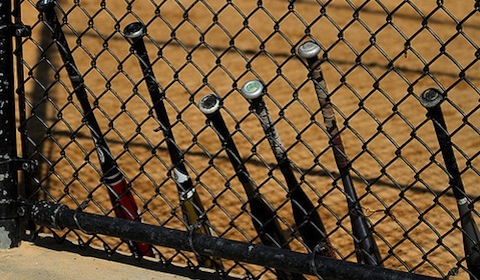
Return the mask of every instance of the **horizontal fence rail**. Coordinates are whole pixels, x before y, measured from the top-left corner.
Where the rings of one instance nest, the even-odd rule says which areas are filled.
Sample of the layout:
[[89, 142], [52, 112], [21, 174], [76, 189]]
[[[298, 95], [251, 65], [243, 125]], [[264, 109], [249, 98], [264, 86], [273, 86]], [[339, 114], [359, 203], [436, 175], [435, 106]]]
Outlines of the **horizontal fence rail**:
[[478, 217], [476, 206], [480, 193], [475, 187], [480, 180], [480, 63], [480, 5], [478, 1], [441, 1], [263, 0], [257, 1], [177, 0], [135, 0], [115, 1], [14, 0], [8, 5], [1, 5], [0, 66], [0, 138], [17, 135], [2, 145], [0, 173], [0, 223], [8, 223], [11, 232], [26, 231], [32, 235], [49, 234], [114, 254], [118, 252], [161, 263], [185, 266], [192, 270], [208, 270], [220, 277], [237, 276], [250, 279], [371, 279], [436, 279], [441, 278], [480, 279]]
[[28, 215], [39, 225], [61, 229], [65, 228], [81, 230], [87, 234], [91, 232], [129, 239], [134, 241], [191, 251], [197, 254], [228, 259], [270, 267], [292, 272], [315, 275], [323, 279], [381, 279], [428, 280], [441, 279], [432, 277], [390, 270], [384, 268], [341, 261], [315, 254], [307, 255], [269, 246], [249, 244], [205, 235], [193, 235], [189, 232], [142, 224], [72, 210], [65, 206], [43, 201], [33, 203], [29, 202], [25, 203]]

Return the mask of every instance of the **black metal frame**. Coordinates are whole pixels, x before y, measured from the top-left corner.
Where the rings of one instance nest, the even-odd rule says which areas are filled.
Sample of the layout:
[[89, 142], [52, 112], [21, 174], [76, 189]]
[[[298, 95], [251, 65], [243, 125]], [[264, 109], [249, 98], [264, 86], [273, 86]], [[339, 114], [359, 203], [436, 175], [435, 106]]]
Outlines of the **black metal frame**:
[[9, 248], [18, 247], [20, 242], [20, 228], [17, 202], [18, 196], [17, 158], [16, 143], [16, 134], [14, 86], [13, 51], [13, 38], [16, 34], [17, 28], [12, 22], [12, 6], [10, 1], [3, 1], [0, 5], [0, 125], [0, 140], [3, 144], [0, 145], [0, 226], [2, 238], [0, 238], [0, 248]]

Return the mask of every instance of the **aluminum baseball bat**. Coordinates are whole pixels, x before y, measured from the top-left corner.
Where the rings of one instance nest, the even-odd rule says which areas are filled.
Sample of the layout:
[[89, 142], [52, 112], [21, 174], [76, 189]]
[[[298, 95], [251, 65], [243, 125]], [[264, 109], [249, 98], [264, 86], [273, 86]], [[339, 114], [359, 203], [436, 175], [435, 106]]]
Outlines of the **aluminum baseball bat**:
[[[220, 112], [221, 100], [217, 95], [210, 94], [203, 97], [198, 104], [199, 109], [206, 115], [223, 146], [240, 182], [241, 182], [247, 196], [251, 211], [251, 218], [254, 226], [263, 244], [270, 246], [289, 249], [289, 245], [279, 224], [277, 218], [275, 211], [265, 198], [259, 191], [246, 168], [235, 143], [230, 133]], [[277, 279], [305, 279], [301, 274], [293, 274], [285, 271], [277, 270]]]
[[382, 261], [377, 245], [373, 236], [373, 232], [363, 211], [350, 174], [351, 163], [346, 153], [336, 121], [333, 107], [329, 97], [326, 85], [321, 68], [321, 62], [317, 55], [321, 49], [319, 45], [312, 41], [307, 41], [300, 46], [298, 50], [298, 54], [307, 60], [312, 81], [320, 104], [320, 107], [327, 132], [334, 156], [335, 161], [340, 174], [346, 197], [348, 206], [357, 260], [360, 263], [372, 265], [381, 265]]
[[263, 98], [264, 90], [263, 84], [257, 80], [250, 80], [244, 84], [241, 90], [242, 95], [249, 101], [254, 112], [260, 123], [275, 157], [281, 172], [285, 178], [289, 191], [288, 196], [290, 199], [295, 222], [300, 234], [308, 249], [312, 252], [317, 252], [322, 255], [335, 258], [336, 255], [325, 233], [325, 227], [315, 207], [308, 197], [302, 189], [293, 172], [291, 165], [284, 148], [279, 135], [273, 123]]
[[[146, 28], [141, 22], [135, 22], [126, 26], [123, 31], [123, 35], [130, 41], [141, 68], [155, 112], [166, 141], [167, 147], [173, 167], [174, 178], [178, 191], [184, 218], [189, 226], [195, 226], [194, 232], [200, 234], [212, 235], [208, 220], [203, 205], [184, 164], [182, 153], [175, 141], [168, 115], [165, 107], [163, 101], [165, 94], [159, 90], [159, 85], [155, 77], [145, 44], [143, 38], [146, 34]], [[198, 259], [201, 266], [219, 269], [223, 269], [221, 261], [217, 259], [200, 256]]]
[[[129, 184], [120, 170], [110, 150], [102, 133], [88, 99], [83, 78], [77, 67], [55, 11], [56, 0], [42, 0], [37, 3], [37, 9], [44, 14], [46, 24], [51, 31], [53, 40], [56, 44], [72, 85], [75, 94], [81, 106], [83, 113], [83, 117], [91, 133], [102, 170], [103, 175], [103, 179], [108, 188], [108, 192], [111, 200], [116, 217], [130, 220], [141, 221], [138, 212], [138, 208], [131, 192]], [[126, 241], [134, 255], [138, 257], [143, 256], [154, 256], [155, 252], [153, 246], [143, 243]]]
[[448, 132], [445, 120], [441, 108], [441, 104], [445, 97], [443, 92], [435, 88], [428, 88], [420, 95], [420, 102], [427, 110], [427, 116], [433, 123], [436, 135], [448, 174], [449, 180], [449, 186], [452, 190], [457, 201], [457, 205], [460, 216], [460, 220], [465, 256], [468, 269], [470, 273], [470, 279], [480, 279], [480, 254], [479, 250], [480, 240], [480, 234], [472, 214], [473, 206], [466, 193], [456, 159], [453, 150], [451, 138]]

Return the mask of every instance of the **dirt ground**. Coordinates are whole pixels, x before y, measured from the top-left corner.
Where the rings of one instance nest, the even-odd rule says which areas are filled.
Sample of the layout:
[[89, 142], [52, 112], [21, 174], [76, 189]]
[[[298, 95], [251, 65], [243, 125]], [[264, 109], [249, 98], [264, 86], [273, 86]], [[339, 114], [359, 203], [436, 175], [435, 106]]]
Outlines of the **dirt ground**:
[[52, 238], [44, 237], [40, 237], [35, 242], [23, 241], [18, 248], [5, 250], [5, 249], [0, 250], [0, 254], [2, 261], [0, 264], [0, 279], [7, 280], [19, 279], [23, 280], [36, 279], [48, 279], [52, 280], [69, 279], [161, 279], [169, 280], [180, 279], [191, 279], [195, 276], [187, 269], [179, 267], [174, 267], [159, 269], [158, 265], [154, 267], [150, 265], [149, 267], [145, 264], [126, 256], [118, 254], [113, 257], [116, 261], [101, 257], [94, 249], [80, 248], [71, 244], [66, 244], [58, 245]]
[[[443, 1], [443, 6], [436, 6], [440, 1], [330, 1], [327, 5], [311, 0], [290, 2], [281, 0], [251, 1], [137, 1], [128, 2], [60, 1], [60, 19], [79, 69], [83, 76], [98, 120], [118, 164], [129, 180], [138, 203], [142, 209], [144, 222], [184, 229], [175, 183], [168, 176], [171, 165], [163, 136], [150, 108], [151, 104], [138, 62], [120, 31], [129, 23], [140, 20], [147, 25], [146, 44], [157, 80], [166, 95], [165, 102], [178, 146], [185, 152], [185, 162], [217, 236], [238, 240], [259, 242], [249, 217], [246, 196], [215, 134], [196, 105], [203, 96], [212, 92], [224, 98], [222, 113], [250, 173], [260, 190], [277, 209], [283, 227], [288, 233], [294, 224], [286, 194], [286, 186], [259, 124], [239, 90], [244, 82], [254, 78], [263, 81], [268, 91], [266, 102], [302, 186], [318, 209], [339, 257], [355, 262], [348, 212], [317, 100], [304, 63], [294, 53], [300, 43], [312, 37], [321, 44], [325, 60], [322, 67], [348, 156], [352, 162], [352, 176], [364, 210], [372, 223], [385, 267], [440, 277], [450, 274], [464, 256], [455, 200], [448, 189], [448, 179], [433, 128], [417, 98], [424, 89], [434, 86], [445, 90], [448, 98], [442, 105], [467, 193], [475, 199], [480, 193], [473, 187], [479, 180], [479, 152], [480, 140], [478, 52], [480, 16], [474, 9], [474, 1]], [[88, 129], [82, 122], [81, 112], [49, 31], [41, 21], [32, 2], [22, 2], [23, 21], [33, 27], [32, 37], [23, 40], [27, 118], [30, 151], [41, 165], [33, 183], [41, 186], [40, 196], [66, 204], [73, 208], [86, 201], [85, 212], [106, 213], [111, 209], [106, 190], [100, 182], [100, 170]], [[183, 263], [191, 254], [161, 249], [166, 258]], [[100, 246], [118, 247], [119, 241], [100, 236], [89, 241]], [[69, 233], [69, 239], [87, 241], [90, 237], [79, 233]], [[306, 251], [295, 236], [290, 244], [293, 250]], [[244, 268], [232, 262], [225, 262], [234, 272], [242, 274]], [[259, 268], [246, 266], [255, 277], [263, 271]], [[458, 279], [468, 278], [464, 269], [460, 268]], [[274, 276], [268, 271], [262, 278], [269, 279]]]

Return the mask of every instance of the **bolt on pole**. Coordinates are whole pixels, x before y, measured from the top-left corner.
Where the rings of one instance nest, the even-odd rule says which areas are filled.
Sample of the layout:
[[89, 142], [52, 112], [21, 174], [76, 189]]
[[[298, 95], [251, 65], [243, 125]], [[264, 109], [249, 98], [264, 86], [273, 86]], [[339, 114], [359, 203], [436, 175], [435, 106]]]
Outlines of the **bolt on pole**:
[[0, 1], [0, 249], [5, 249], [18, 247], [20, 243], [20, 230], [19, 217], [17, 209], [18, 191], [18, 177], [14, 162], [17, 157], [16, 148], [15, 102], [14, 101], [13, 43], [12, 29], [11, 0]]

